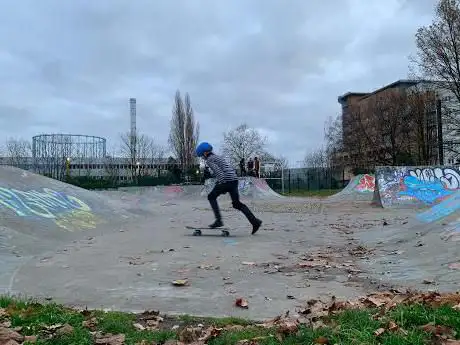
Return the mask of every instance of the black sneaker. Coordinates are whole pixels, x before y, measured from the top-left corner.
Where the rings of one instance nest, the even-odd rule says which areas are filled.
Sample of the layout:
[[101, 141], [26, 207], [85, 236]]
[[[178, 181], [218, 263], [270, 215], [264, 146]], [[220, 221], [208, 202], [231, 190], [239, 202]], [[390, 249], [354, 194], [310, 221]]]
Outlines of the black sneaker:
[[255, 223], [253, 225], [252, 235], [254, 235], [259, 229], [262, 224], [262, 221], [258, 219], [257, 219]]
[[209, 225], [209, 228], [213, 229], [216, 228], [222, 227], [224, 225], [222, 221], [220, 220], [216, 220], [213, 224]]

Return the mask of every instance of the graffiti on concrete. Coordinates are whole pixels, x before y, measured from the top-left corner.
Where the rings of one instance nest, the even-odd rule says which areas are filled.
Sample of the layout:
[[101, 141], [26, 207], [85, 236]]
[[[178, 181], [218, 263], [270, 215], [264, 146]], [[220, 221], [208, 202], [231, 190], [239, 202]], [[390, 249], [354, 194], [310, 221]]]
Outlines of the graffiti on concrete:
[[14, 212], [17, 216], [24, 217], [29, 217], [34, 216], [52, 220], [60, 227], [70, 230], [77, 223], [82, 228], [95, 228], [95, 221], [91, 209], [86, 203], [76, 197], [45, 188], [41, 191], [34, 190], [24, 191], [0, 187], [0, 205]]
[[439, 180], [429, 180], [425, 181], [413, 176], [405, 176], [401, 185], [401, 191], [397, 194], [400, 196], [407, 196], [423, 202], [428, 205], [442, 201], [445, 198], [453, 193], [453, 191], [446, 189], [442, 182]]
[[238, 182], [238, 186], [239, 192], [240, 194], [245, 196], [249, 195], [251, 188], [251, 183], [250, 179], [240, 179]]
[[33, 190], [29, 191], [22, 191], [14, 189], [9, 189], [0, 187], [0, 204], [15, 212], [19, 216], [29, 216], [34, 215], [46, 218], [56, 218], [56, 214], [65, 211], [76, 210], [91, 211], [91, 209], [86, 203], [75, 197], [54, 191], [50, 189], [44, 188], [42, 192]]
[[105, 223], [100, 219], [98, 218], [91, 212], [80, 210], [74, 210], [67, 213], [59, 214], [54, 221], [56, 225], [68, 231], [73, 231], [87, 229], [94, 229], [98, 224]]
[[177, 186], [173, 185], [174, 186], [168, 186], [164, 188], [164, 193], [167, 194], [178, 194], [183, 192], [184, 191], [182, 187], [181, 186]]
[[270, 188], [265, 180], [261, 179], [254, 179], [254, 185], [260, 189], [264, 191], [269, 191], [270, 189]]
[[448, 198], [440, 203], [431, 207], [431, 208], [425, 211], [420, 213], [416, 216], [418, 220], [423, 222], [428, 223], [434, 222], [451, 214], [460, 209], [460, 190]]
[[374, 192], [375, 186], [375, 177], [372, 175], [366, 174], [361, 177], [357, 183], [356, 187], [355, 187], [357, 191], [362, 192]]
[[383, 207], [388, 207], [394, 205], [409, 205], [430, 206], [441, 202], [453, 194], [456, 190], [460, 188], [460, 175], [456, 168], [450, 167], [441, 168], [435, 167], [382, 167], [377, 169], [378, 193]]
[[409, 174], [419, 180], [424, 182], [428, 182], [441, 181], [445, 188], [451, 190], [456, 190], [460, 188], [460, 176], [459, 171], [453, 168], [425, 168], [421, 169], [420, 168], [413, 170], [409, 170]]

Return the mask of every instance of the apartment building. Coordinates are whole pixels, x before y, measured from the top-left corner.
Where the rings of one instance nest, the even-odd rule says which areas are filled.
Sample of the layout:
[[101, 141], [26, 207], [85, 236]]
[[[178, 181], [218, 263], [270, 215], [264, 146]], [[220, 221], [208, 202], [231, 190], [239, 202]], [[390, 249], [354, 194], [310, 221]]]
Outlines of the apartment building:
[[[454, 147], [460, 144], [460, 133], [448, 123], [444, 121], [442, 123], [443, 142], [440, 146], [438, 142], [437, 101], [439, 100], [444, 104], [455, 101], [453, 95], [447, 90], [436, 88], [435, 83], [429, 81], [403, 80], [399, 80], [369, 93], [357, 92], [350, 92], [338, 97], [338, 101], [341, 105], [342, 109], [343, 142], [348, 151], [352, 151], [351, 137], [356, 133], [350, 133], [353, 129], [352, 123], [356, 118], [352, 112], [359, 108], [359, 115], [365, 124], [372, 110], [371, 103], [384, 98], [391, 99], [391, 96], [410, 91], [421, 91], [431, 100], [429, 105], [426, 109], [426, 131], [431, 148], [432, 155], [429, 164], [439, 164], [440, 160], [439, 147], [442, 146], [442, 151], [443, 163], [448, 164], [455, 164], [460, 162], [459, 158]], [[342, 157], [344, 161], [349, 160], [356, 153], [352, 152], [343, 152]], [[416, 145], [413, 141], [407, 145]], [[411, 129], [407, 128], [409, 134]], [[363, 166], [367, 163], [362, 162]]]

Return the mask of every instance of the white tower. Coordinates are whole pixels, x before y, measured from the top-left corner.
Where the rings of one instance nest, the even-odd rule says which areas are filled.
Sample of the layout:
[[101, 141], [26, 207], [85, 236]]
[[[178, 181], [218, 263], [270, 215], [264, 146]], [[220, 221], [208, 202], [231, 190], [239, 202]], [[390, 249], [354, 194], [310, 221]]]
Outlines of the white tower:
[[131, 159], [137, 159], [136, 154], [137, 135], [136, 130], [136, 98], [131, 98], [129, 99], [130, 109], [130, 134], [131, 154], [132, 155]]

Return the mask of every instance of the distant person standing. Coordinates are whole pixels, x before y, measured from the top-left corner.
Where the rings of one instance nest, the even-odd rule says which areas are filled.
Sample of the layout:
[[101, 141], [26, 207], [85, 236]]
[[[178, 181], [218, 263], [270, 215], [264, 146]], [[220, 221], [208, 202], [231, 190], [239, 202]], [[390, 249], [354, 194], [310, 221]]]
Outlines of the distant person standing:
[[245, 161], [244, 158], [242, 158], [239, 163], [240, 171], [240, 176], [242, 177], [246, 175]]
[[247, 163], [247, 170], [248, 176], [253, 176], [254, 165], [254, 161], [250, 158]]
[[255, 157], [254, 160], [254, 174], [256, 178], [259, 178], [260, 176], [259, 172], [260, 170], [260, 162], [258, 158], [259, 157]]

